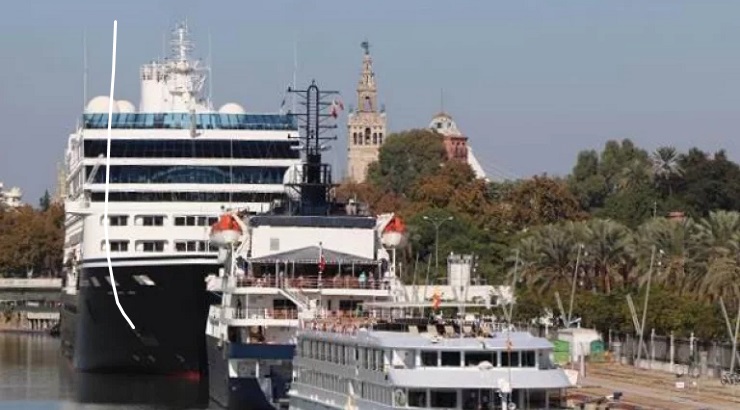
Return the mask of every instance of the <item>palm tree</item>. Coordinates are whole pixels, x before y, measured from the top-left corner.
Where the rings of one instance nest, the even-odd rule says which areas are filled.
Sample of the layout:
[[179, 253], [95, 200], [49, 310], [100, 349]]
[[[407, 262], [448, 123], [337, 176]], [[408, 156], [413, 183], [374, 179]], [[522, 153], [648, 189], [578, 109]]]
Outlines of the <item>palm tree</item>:
[[588, 255], [586, 259], [592, 268], [595, 278], [602, 280], [604, 285], [604, 291], [609, 295], [612, 287], [611, 285], [613, 277], [620, 271], [620, 266], [624, 266], [628, 261], [633, 247], [632, 240], [632, 235], [628, 228], [621, 224], [610, 220], [594, 219], [587, 222], [588, 232], [588, 238], [585, 242], [586, 248]]
[[[653, 245], [659, 250], [658, 261], [654, 267], [653, 278], [654, 283], [681, 290], [685, 288], [688, 278], [687, 272], [701, 269], [697, 259], [700, 255], [699, 227], [692, 220], [688, 219], [681, 221], [660, 218], [649, 220], [638, 228], [637, 237], [637, 257], [644, 265], [648, 265]], [[639, 279], [640, 287], [644, 284], [647, 277], [643, 275]]]
[[679, 176], [683, 175], [683, 171], [678, 161], [678, 151], [673, 147], [664, 146], [659, 148], [651, 154], [652, 170], [654, 179], [658, 184], [661, 180], [666, 183], [669, 191], [669, 197], [672, 196], [672, 190], [671, 179], [675, 176]]
[[703, 249], [701, 260], [704, 269], [697, 270], [692, 276], [691, 285], [700, 290], [700, 295], [711, 300], [715, 300], [722, 295], [728, 300], [739, 296], [737, 286], [740, 281], [740, 261], [737, 256], [740, 249], [740, 213], [732, 211], [716, 211], [710, 213], [708, 217], [702, 219], [699, 225], [698, 238]]

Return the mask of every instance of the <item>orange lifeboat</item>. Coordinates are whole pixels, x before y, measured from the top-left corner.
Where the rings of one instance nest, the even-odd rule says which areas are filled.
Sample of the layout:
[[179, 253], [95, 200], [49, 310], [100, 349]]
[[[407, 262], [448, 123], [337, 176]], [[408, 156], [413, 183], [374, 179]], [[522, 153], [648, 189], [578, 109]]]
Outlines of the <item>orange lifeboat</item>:
[[406, 227], [402, 220], [397, 216], [394, 215], [383, 229], [381, 241], [384, 246], [388, 248], [397, 248], [401, 246], [405, 243], [406, 235]]
[[235, 216], [230, 214], [222, 214], [216, 224], [211, 226], [210, 237], [211, 242], [220, 246], [230, 245], [238, 241], [242, 235], [243, 232], [241, 227], [237, 221]]

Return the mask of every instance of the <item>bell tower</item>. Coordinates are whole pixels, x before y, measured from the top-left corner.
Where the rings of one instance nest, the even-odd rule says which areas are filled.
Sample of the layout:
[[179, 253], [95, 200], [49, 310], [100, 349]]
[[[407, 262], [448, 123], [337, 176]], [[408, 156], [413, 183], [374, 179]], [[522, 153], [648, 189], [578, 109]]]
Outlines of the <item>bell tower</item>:
[[364, 51], [362, 70], [357, 89], [357, 107], [348, 115], [348, 178], [354, 182], [364, 182], [367, 176], [367, 168], [373, 162], [377, 161], [380, 147], [383, 143], [386, 136], [386, 115], [383, 109], [379, 109], [377, 97], [377, 87], [372, 66], [372, 58], [370, 54], [368, 41], [364, 41], [361, 45]]

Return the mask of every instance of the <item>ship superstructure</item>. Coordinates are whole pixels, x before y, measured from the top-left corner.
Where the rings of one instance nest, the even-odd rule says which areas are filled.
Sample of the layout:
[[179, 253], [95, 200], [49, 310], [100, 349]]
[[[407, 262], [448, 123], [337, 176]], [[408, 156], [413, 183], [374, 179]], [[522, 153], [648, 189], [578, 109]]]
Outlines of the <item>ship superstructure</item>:
[[[73, 360], [75, 367], [84, 370], [130, 370], [162, 373], [202, 370], [205, 361], [204, 328], [207, 307], [204, 277], [220, 268], [217, 246], [209, 242], [209, 229], [225, 208], [238, 208], [247, 213], [262, 213], [281, 203], [287, 195], [284, 180], [287, 170], [301, 161], [295, 148], [298, 129], [290, 114], [248, 114], [240, 104], [226, 103], [216, 110], [204, 92], [209, 67], [191, 56], [193, 46], [187, 26], [181, 23], [172, 33], [170, 57], [143, 65], [140, 70], [141, 96], [138, 111], [131, 102], [116, 99], [110, 121], [111, 131], [108, 205], [109, 245], [104, 238], [104, 211], [109, 98], [101, 95], [88, 101], [78, 129], [70, 136], [65, 159], [67, 179], [65, 253], [66, 282], [62, 323], [63, 349]], [[133, 332], [115, 307], [105, 253], [109, 247], [120, 303], [137, 328]]]

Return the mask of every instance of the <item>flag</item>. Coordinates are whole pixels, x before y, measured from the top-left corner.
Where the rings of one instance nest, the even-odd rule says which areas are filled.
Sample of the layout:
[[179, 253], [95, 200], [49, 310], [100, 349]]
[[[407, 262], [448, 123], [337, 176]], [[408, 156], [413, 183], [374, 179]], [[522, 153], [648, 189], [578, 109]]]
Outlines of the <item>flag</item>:
[[337, 118], [339, 114], [343, 109], [344, 111], [344, 106], [341, 100], [336, 100], [335, 98], [332, 103], [330, 109], [330, 114], [333, 118]]
[[320, 274], [324, 272], [326, 265], [326, 260], [323, 253], [323, 248], [321, 242], [319, 245], [319, 257], [318, 270]]

